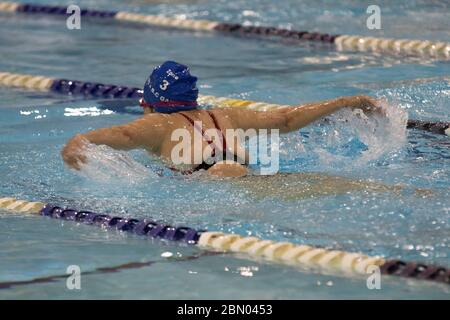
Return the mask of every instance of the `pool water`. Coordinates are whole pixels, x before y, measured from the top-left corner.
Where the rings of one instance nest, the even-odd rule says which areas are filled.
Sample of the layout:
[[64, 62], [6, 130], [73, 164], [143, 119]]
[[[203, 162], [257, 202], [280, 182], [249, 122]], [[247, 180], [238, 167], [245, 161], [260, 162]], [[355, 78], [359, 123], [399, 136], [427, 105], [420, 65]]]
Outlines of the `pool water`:
[[[404, 128], [405, 118], [450, 121], [450, 63], [425, 58], [339, 52], [326, 45], [246, 38], [145, 27], [108, 21], [82, 21], [82, 30], [67, 30], [63, 19], [44, 16], [0, 14], [0, 71], [31, 74], [136, 86], [141, 86], [154, 66], [170, 59], [187, 64], [198, 78], [201, 93], [285, 104], [296, 104], [354, 94], [367, 94], [386, 99], [388, 119], [372, 118], [364, 120], [348, 110], [280, 139], [280, 171], [284, 173], [317, 173], [406, 187], [399, 193], [367, 190], [314, 195], [297, 193], [299, 176], [291, 175], [284, 184], [272, 185], [266, 179], [255, 180], [253, 187], [231, 181], [207, 181], [154, 174], [163, 167], [156, 158], [150, 158], [142, 151], [123, 153], [100, 147], [93, 148], [89, 166], [80, 174], [65, 168], [59, 153], [66, 141], [76, 133], [126, 122], [138, 118], [137, 107], [117, 108], [118, 102], [67, 96], [0, 87], [0, 195], [45, 202], [142, 218], [147, 217], [170, 223], [255, 236], [278, 241], [288, 241], [446, 266], [450, 265], [450, 141], [448, 137]], [[366, 279], [335, 276], [224, 254], [207, 254], [195, 248], [62, 221], [0, 212], [0, 299], [28, 299], [129, 298], [171, 299], [414, 298], [450, 298], [448, 286], [383, 276], [381, 290], [367, 290]], [[109, 1], [78, 1], [85, 8], [119, 10], [294, 28], [314, 31], [450, 41], [450, 22], [447, 2], [409, 1], [380, 1], [383, 29], [375, 32], [365, 28], [365, 1], [261, 1]], [[82, 271], [81, 290], [67, 290], [64, 277], [33, 284], [33, 279], [64, 275], [69, 265], [79, 265]], [[134, 266], [107, 273], [104, 269], [130, 264]], [[432, 195], [418, 194], [414, 188], [432, 189]], [[9, 288], [6, 282], [29, 281]], [[55, 1], [33, 1], [36, 3], [59, 4]], [[276, 192], [279, 185], [287, 192]]]

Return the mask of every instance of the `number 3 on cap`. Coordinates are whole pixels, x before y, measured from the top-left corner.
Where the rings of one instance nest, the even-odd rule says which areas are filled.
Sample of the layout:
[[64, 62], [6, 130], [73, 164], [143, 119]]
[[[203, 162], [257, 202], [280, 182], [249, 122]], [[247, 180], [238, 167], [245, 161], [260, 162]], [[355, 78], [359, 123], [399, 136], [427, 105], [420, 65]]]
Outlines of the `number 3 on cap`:
[[160, 89], [164, 91], [168, 88], [169, 82], [167, 80], [163, 80], [163, 83], [160, 85]]

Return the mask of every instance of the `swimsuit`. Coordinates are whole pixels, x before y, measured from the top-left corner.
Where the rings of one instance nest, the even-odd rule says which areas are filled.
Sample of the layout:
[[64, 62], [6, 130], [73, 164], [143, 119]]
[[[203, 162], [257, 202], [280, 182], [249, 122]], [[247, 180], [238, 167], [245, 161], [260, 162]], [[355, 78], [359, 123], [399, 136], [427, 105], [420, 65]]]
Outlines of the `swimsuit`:
[[[215, 151], [216, 152], [217, 147], [213, 140], [206, 134], [202, 127], [198, 126], [198, 124], [189, 115], [182, 112], [176, 112], [189, 121], [193, 125], [194, 129], [201, 133], [203, 139], [211, 146], [213, 151], [210, 157], [216, 157]], [[227, 153], [226, 141], [218, 124], [218, 122], [215, 116], [211, 111], [205, 110], [211, 119], [214, 124], [215, 128], [218, 132], [220, 137], [223, 142], [222, 150], [223, 154], [223, 159], [226, 159]], [[202, 170], [207, 170], [212, 167], [215, 163], [210, 164], [203, 161], [200, 165], [190, 170], [186, 171], [182, 171], [182, 174], [191, 174], [196, 171]], [[173, 171], [181, 171], [175, 168], [169, 168]], [[236, 155], [234, 155], [234, 162], [238, 160]]]

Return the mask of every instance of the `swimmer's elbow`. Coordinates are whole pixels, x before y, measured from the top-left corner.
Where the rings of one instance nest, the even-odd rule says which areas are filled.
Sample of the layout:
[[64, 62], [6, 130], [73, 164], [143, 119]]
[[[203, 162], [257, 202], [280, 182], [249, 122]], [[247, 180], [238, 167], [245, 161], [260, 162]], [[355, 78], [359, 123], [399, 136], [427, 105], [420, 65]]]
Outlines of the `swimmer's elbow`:
[[263, 125], [259, 126], [267, 129], [278, 129], [282, 133], [286, 133], [292, 131], [292, 124], [291, 117], [289, 113], [277, 111], [260, 112], [259, 122]]
[[292, 122], [287, 116], [284, 122], [280, 128], [279, 127], [280, 133], [288, 133], [295, 130], [294, 125], [293, 127]]
[[279, 129], [280, 129], [280, 133], [288, 133], [297, 130], [302, 127], [304, 126], [299, 117], [294, 115], [290, 113], [286, 113], [284, 116], [284, 120], [282, 124]]
[[126, 126], [116, 126], [118, 127], [114, 127], [111, 129], [117, 131], [113, 135], [117, 137], [122, 143], [123, 144], [127, 146], [133, 147], [136, 143], [137, 138], [135, 132]]
[[145, 146], [146, 142], [146, 136], [142, 134], [139, 130], [133, 130], [133, 128], [125, 128], [122, 133], [127, 144], [129, 149], [140, 148]]
[[295, 131], [307, 126], [313, 122], [319, 119], [328, 114], [323, 110], [318, 110], [316, 103], [311, 105], [294, 107], [283, 115], [285, 115], [285, 124], [282, 131], [283, 133]]

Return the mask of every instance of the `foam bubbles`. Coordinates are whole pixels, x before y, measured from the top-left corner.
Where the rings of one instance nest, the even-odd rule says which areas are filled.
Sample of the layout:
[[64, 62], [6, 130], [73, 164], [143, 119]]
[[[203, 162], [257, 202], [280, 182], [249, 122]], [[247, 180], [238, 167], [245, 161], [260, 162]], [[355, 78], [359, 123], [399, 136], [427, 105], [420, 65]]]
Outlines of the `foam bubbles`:
[[147, 178], [157, 177], [157, 175], [135, 160], [126, 152], [116, 150], [104, 145], [87, 144], [86, 149], [87, 163], [83, 165], [80, 174], [90, 179], [100, 182], [112, 182], [117, 180], [130, 183], [139, 182]]
[[343, 155], [333, 155], [324, 148], [318, 148], [317, 152], [321, 162], [327, 164], [336, 160], [340, 161], [345, 157], [350, 156], [353, 160], [351, 166], [360, 166], [365, 165], [372, 160], [376, 160], [387, 154], [400, 149], [406, 143], [406, 135], [407, 113], [403, 110], [394, 105], [389, 105], [384, 101], [380, 102], [385, 115], [379, 114], [373, 114], [368, 116], [359, 109], [344, 109], [330, 118], [333, 128], [328, 136], [328, 141], [333, 144], [340, 146], [346, 151]]
[[343, 109], [312, 126], [303, 129], [300, 133], [290, 134], [282, 138], [280, 155], [289, 162], [302, 162], [301, 167], [296, 166], [296, 170], [310, 169], [317, 170], [326, 170], [332, 168], [338, 168], [343, 169], [347, 168], [364, 167], [371, 161], [378, 160], [385, 156], [396, 153], [405, 145], [407, 134], [407, 114], [404, 110], [393, 104], [389, 104], [384, 101], [379, 101], [384, 114], [375, 114], [367, 115], [358, 109]]

